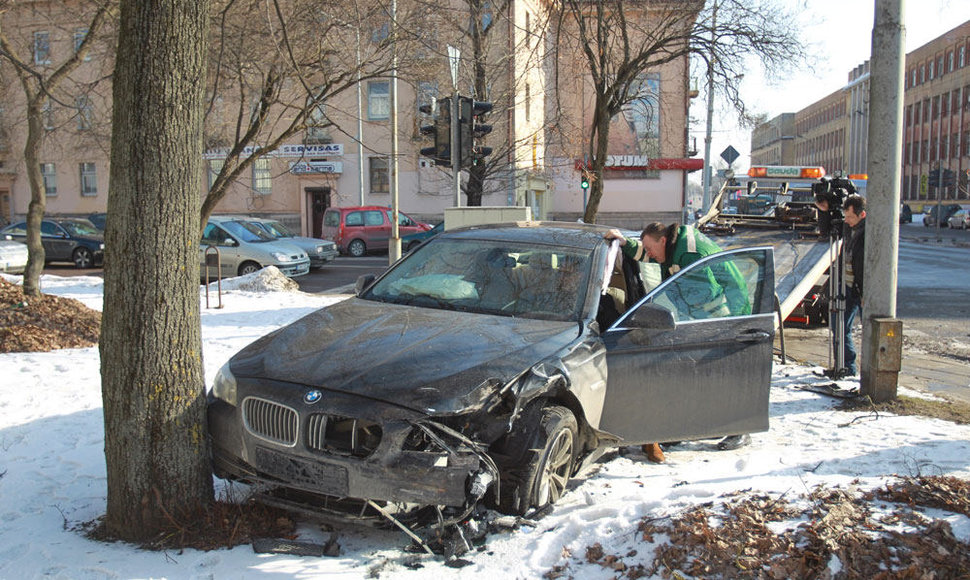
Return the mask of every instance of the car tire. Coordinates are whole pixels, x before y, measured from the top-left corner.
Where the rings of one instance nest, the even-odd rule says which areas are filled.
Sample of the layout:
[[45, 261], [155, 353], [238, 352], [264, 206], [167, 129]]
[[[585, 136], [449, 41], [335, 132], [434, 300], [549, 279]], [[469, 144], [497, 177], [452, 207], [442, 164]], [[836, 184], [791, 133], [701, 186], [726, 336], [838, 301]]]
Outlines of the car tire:
[[90, 249], [83, 247], [78, 247], [73, 251], [72, 258], [76, 269], [90, 269], [93, 265], [93, 254]]
[[351, 256], [356, 257], [363, 257], [366, 253], [366, 245], [363, 240], [357, 239], [353, 239], [348, 245], [348, 252]]
[[[572, 412], [566, 407], [551, 405], [543, 407], [536, 406], [524, 412], [502, 446], [510, 452], [502, 454], [506, 461], [500, 462], [501, 478], [499, 510], [505, 513], [524, 516], [531, 508], [541, 509], [556, 502], [564, 492], [572, 474], [577, 453], [578, 439], [577, 422]], [[517, 458], [510, 462], [507, 458]]]
[[246, 275], [254, 273], [258, 271], [263, 268], [257, 263], [252, 261], [245, 261], [239, 266], [237, 274], [240, 276]]

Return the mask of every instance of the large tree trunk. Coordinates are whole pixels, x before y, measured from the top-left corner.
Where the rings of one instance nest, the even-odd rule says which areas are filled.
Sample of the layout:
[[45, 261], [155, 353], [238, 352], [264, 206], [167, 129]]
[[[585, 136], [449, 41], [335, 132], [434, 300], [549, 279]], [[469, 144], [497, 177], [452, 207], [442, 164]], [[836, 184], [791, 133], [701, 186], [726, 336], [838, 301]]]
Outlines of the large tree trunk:
[[585, 210], [583, 219], [585, 223], [596, 223], [600, 202], [603, 196], [604, 184], [603, 177], [607, 159], [611, 115], [603, 102], [604, 98], [597, 94], [591, 130], [591, 144], [593, 149], [590, 162], [589, 171], [594, 177], [590, 183], [589, 196]]
[[121, 24], [113, 93], [113, 130], [106, 244], [104, 310], [100, 345], [107, 473], [107, 512], [104, 523], [108, 534], [131, 542], [154, 538], [162, 529], [195, 516], [212, 501], [212, 484], [205, 427], [205, 406], [199, 314], [199, 196], [202, 172], [202, 101], [205, 84], [209, 0], [145, 0], [122, 3]]

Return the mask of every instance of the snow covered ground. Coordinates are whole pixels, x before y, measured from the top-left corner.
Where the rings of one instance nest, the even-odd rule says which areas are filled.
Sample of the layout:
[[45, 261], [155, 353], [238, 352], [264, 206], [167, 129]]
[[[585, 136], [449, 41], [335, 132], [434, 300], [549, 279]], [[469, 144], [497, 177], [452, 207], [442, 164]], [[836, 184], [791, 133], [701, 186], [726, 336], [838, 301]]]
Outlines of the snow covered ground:
[[[574, 578], [612, 578], [618, 573], [578, 558], [590, 544], [599, 543], [607, 553], [624, 554], [644, 544], [634, 537], [641, 517], [673, 514], [731, 492], [748, 489], [771, 496], [804, 494], [817, 486], [873, 488], [889, 480], [891, 475], [953, 475], [970, 479], [970, 428], [934, 419], [836, 411], [835, 400], [797, 387], [815, 381], [812, 368], [776, 364], [773, 375], [770, 431], [752, 435], [752, 444], [735, 451], [716, 451], [713, 441], [685, 443], [668, 450], [666, 465], [651, 464], [637, 451], [610, 456], [578, 480], [547, 517], [513, 531], [491, 534], [485, 550], [464, 555], [472, 564], [458, 570], [445, 566], [442, 559], [407, 554], [400, 549], [410, 542], [402, 533], [349, 527], [338, 531], [338, 558], [256, 554], [249, 546], [213, 551], [148, 552], [123, 544], [103, 544], [86, 539], [77, 528], [105, 513], [105, 474], [98, 351], [94, 348], [41, 353], [0, 355], [0, 578], [173, 578], [376, 577], [537, 578], [568, 560]], [[207, 382], [234, 352], [266, 332], [341, 298], [265, 288], [254, 290], [228, 290], [223, 297], [224, 309], [202, 310], [204, 357]], [[103, 281], [94, 277], [42, 278], [44, 292], [75, 298], [100, 311]], [[949, 521], [958, 539], [970, 542], [970, 518], [939, 511], [935, 516]], [[331, 535], [309, 522], [300, 525], [301, 540], [325, 542]], [[416, 559], [424, 566], [418, 571], [409, 568]]]

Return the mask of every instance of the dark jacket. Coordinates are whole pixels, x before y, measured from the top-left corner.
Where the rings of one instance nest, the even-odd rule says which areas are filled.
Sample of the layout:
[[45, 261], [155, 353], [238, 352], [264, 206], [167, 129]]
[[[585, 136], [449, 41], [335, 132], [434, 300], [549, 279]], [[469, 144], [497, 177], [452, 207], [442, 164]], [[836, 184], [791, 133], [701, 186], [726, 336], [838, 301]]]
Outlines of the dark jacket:
[[847, 228], [847, 234], [845, 237], [845, 249], [847, 258], [851, 264], [853, 279], [852, 289], [856, 292], [859, 297], [863, 297], [864, 269], [864, 259], [865, 217], [853, 228]]

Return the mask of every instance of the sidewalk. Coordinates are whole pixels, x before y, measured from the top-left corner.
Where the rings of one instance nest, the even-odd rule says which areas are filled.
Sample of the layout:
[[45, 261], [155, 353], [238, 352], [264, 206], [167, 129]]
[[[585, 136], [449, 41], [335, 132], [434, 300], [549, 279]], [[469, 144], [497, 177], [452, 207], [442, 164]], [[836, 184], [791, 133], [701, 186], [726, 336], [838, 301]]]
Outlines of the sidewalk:
[[[904, 346], [902, 365], [897, 384], [910, 388], [960, 402], [970, 404], [970, 366], [965, 362], [922, 352], [906, 351]], [[830, 369], [832, 365], [830, 353], [830, 335], [827, 328], [813, 329], [785, 328], [784, 333], [786, 357], [791, 360]], [[776, 351], [780, 352], [780, 338], [776, 334], [775, 345]]]

